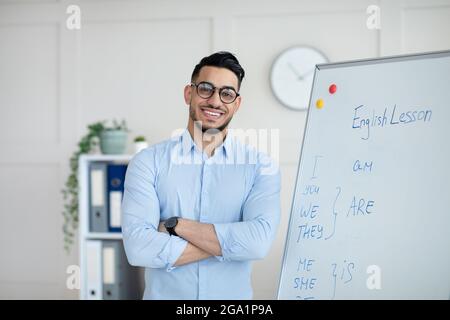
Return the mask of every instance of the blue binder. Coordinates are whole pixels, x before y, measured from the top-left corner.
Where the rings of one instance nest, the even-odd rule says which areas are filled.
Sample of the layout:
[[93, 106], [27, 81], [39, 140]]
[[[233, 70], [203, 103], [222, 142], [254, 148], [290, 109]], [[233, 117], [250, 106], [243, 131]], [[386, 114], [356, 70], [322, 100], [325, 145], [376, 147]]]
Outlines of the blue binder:
[[112, 164], [108, 164], [107, 170], [108, 182], [108, 204], [109, 209], [108, 220], [108, 228], [110, 232], [121, 232], [121, 205], [123, 196], [125, 175], [126, 174], [127, 164], [114, 164], [110, 163]]

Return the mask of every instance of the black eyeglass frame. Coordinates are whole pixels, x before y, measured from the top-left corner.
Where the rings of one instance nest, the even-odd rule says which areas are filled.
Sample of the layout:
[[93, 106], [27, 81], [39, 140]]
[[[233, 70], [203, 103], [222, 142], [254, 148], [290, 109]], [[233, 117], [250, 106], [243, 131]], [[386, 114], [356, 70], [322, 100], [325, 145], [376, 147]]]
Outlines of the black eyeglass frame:
[[[192, 81], [190, 85], [195, 87], [196, 89], [197, 94], [202, 98], [204, 99], [208, 99], [212, 97], [215, 93], [217, 88], [218, 90], [219, 88], [219, 97], [221, 101], [225, 104], [230, 104], [236, 101], [236, 99], [241, 95], [232, 87], [230, 87], [226, 86], [221, 88], [215, 87], [212, 83], [204, 81], [201, 82], [197, 84], [193, 82]], [[212, 88], [212, 93], [210, 96], [206, 97], [202, 96], [198, 91], [199, 85], [201, 85], [202, 84], [207, 84], [211, 86]], [[225, 89], [231, 90], [236, 94], [235, 98], [230, 102], [226, 102], [222, 100], [222, 98], [221, 94], [223, 90], [227, 90]]]

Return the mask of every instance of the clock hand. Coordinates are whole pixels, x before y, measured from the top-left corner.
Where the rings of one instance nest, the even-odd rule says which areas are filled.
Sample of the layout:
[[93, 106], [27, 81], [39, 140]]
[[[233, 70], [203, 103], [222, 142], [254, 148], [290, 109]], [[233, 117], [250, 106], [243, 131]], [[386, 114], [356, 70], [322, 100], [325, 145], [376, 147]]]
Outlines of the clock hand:
[[315, 67], [313, 68], [306, 73], [300, 76], [299, 75], [299, 80], [304, 80], [304, 78], [313, 72], [314, 72], [315, 68]]
[[288, 64], [288, 65], [290, 69], [291, 69], [298, 79], [301, 79], [302, 78], [300, 74], [298, 72], [289, 61]]

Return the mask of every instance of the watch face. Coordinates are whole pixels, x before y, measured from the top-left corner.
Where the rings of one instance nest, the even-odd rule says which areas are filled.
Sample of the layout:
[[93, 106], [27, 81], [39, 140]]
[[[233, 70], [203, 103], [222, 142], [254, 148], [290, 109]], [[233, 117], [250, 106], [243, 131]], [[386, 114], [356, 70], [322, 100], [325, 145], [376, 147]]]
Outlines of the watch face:
[[177, 217], [172, 217], [168, 219], [167, 219], [164, 225], [165, 225], [166, 228], [173, 228], [177, 225], [178, 219]]
[[316, 64], [327, 63], [326, 57], [319, 51], [310, 47], [293, 47], [283, 52], [276, 58], [271, 71], [270, 79], [272, 90], [277, 99], [285, 106], [297, 110], [305, 110], [308, 106]]

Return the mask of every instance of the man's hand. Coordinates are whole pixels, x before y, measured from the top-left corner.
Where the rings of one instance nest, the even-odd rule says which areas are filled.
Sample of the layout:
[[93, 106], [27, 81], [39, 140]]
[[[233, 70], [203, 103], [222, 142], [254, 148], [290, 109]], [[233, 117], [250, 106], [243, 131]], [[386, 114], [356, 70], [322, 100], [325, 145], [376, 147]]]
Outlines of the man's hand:
[[181, 218], [179, 218], [177, 224], [175, 228], [175, 232], [181, 237], [202, 250], [207, 252], [211, 255], [218, 256], [222, 255], [221, 247], [214, 228], [213, 224], [206, 223], [202, 223], [192, 220]]
[[[189, 240], [186, 248], [182, 254], [175, 263], [174, 266], [179, 266], [194, 262], [205, 259], [211, 256], [211, 254], [199, 248], [190, 242], [189, 243]], [[159, 225], [158, 226], [158, 230], [159, 232], [168, 233], [168, 232], [164, 225], [165, 221], [160, 221]]]
[[159, 223], [158, 230], [160, 232], [168, 233], [168, 232], [164, 225], [165, 221], [162, 221]]
[[[211, 255], [222, 256], [221, 247], [214, 229], [213, 224], [201, 223], [193, 220], [178, 218], [178, 223], [175, 228], [175, 230], [179, 237], [183, 238], [190, 243], [204, 251], [208, 252]], [[164, 221], [160, 221], [158, 228], [158, 231], [160, 232], [169, 233], [168, 232], [164, 225]]]

